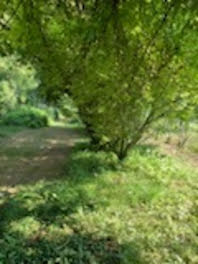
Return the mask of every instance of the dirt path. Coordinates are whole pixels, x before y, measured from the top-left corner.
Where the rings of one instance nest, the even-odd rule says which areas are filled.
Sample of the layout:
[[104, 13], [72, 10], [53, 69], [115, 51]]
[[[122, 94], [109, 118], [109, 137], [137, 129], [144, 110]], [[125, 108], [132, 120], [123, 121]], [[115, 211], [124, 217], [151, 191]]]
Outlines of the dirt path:
[[29, 184], [44, 179], [50, 180], [58, 178], [63, 175], [63, 166], [65, 165], [72, 147], [80, 137], [78, 132], [69, 128], [53, 127], [48, 128], [44, 128], [36, 130], [25, 130], [5, 139], [0, 139], [0, 187], [5, 186], [15, 186], [19, 184]]

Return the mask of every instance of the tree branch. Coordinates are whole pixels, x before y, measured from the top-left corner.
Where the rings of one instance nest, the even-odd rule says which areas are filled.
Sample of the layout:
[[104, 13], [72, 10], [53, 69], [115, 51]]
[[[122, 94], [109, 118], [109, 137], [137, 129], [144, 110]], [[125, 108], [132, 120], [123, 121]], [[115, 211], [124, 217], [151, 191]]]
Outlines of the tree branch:
[[9, 25], [14, 18], [17, 14], [20, 8], [23, 3], [24, 0], [20, 0], [18, 3], [18, 6], [17, 4], [16, 8], [10, 16], [4, 23], [0, 22], [0, 24], [2, 28], [1, 27], [2, 31], [4, 29], [8, 30], [10, 29], [10, 25]]

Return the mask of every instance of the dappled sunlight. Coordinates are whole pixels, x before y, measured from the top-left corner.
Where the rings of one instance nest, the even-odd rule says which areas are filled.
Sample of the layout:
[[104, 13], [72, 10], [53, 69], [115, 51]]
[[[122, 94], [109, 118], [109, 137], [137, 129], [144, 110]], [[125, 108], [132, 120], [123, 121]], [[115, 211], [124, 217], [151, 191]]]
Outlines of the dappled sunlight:
[[160, 150], [162, 154], [174, 157], [179, 159], [186, 164], [186, 166], [192, 167], [196, 169], [198, 169], [198, 156], [196, 152], [196, 149], [198, 149], [198, 144], [197, 146], [198, 138], [197, 134], [192, 132], [193, 131], [189, 131], [189, 138], [183, 147], [179, 147], [178, 144], [182, 135], [174, 133], [170, 134], [166, 135], [166, 134], [158, 136], [157, 138], [153, 137], [149, 137], [145, 142], [148, 144], [150, 144], [154, 147], [155, 146]]
[[83, 263], [105, 263], [120, 264], [125, 258], [128, 263], [150, 264], [154, 258], [158, 263], [162, 263], [167, 259], [173, 260], [180, 255], [188, 261], [196, 257], [196, 248], [194, 244], [195, 235], [193, 229], [196, 220], [195, 209], [195, 198], [197, 194], [194, 180], [194, 176], [182, 170], [182, 165], [178, 166], [173, 164], [173, 160], [164, 155], [163, 156], [150, 146], [138, 146], [133, 151], [132, 155], [122, 163], [119, 167], [114, 155], [110, 153], [100, 152], [96, 153], [90, 150], [76, 147], [72, 155], [69, 168], [63, 172], [65, 177], [56, 181], [40, 180], [35, 184], [20, 186], [17, 192], [7, 194], [3, 197], [0, 208], [3, 213], [0, 222], [0, 230], [4, 237], [2, 242], [5, 249], [6, 255], [15, 254], [17, 264], [21, 258], [29, 264], [33, 260], [43, 264], [46, 260], [65, 259], [70, 263], [79, 263], [79, 259]]
[[10, 227], [10, 231], [14, 233], [15, 232], [19, 232], [24, 236], [22, 237], [30, 239], [33, 238], [35, 235], [35, 233], [39, 232], [40, 228], [41, 230], [41, 223], [34, 218], [35, 217], [28, 216], [26, 217], [21, 219], [17, 221], [12, 221], [9, 226]]
[[63, 144], [61, 143], [65, 144], [65, 141], [64, 140], [54, 139], [49, 139], [45, 141], [51, 145], [52, 145]]
[[[0, 220], [0, 231], [8, 236], [8, 240], [4, 240], [5, 249], [8, 255], [12, 252], [19, 252], [15, 259], [20, 263], [21, 256], [28, 263], [33, 259], [39, 261], [44, 258], [49, 260], [56, 258], [68, 259], [74, 263], [79, 263], [79, 259], [86, 263], [92, 263], [89, 261], [98, 261], [95, 263], [110, 263], [119, 264], [123, 256], [127, 255], [130, 259], [142, 264], [147, 264], [146, 260], [142, 255], [139, 247], [140, 241], [131, 241], [131, 243], [123, 241], [119, 241], [116, 234], [103, 233], [105, 229], [109, 226], [110, 230], [114, 226], [112, 221], [100, 218], [100, 214], [105, 213], [100, 210], [98, 216], [94, 207], [90, 205], [90, 198], [88, 194], [89, 187], [81, 190], [81, 184], [76, 185], [76, 190], [72, 188], [73, 183], [66, 182], [56, 182], [55, 184], [42, 182], [34, 186], [21, 189], [21, 191], [13, 195], [8, 197], [0, 208], [4, 212], [3, 216]], [[85, 211], [89, 217], [95, 214], [98, 227], [101, 229], [101, 233], [92, 231], [93, 225], [89, 219], [83, 219]], [[90, 229], [86, 225], [90, 223]]]
[[62, 168], [66, 162], [71, 149], [81, 137], [79, 132], [62, 127], [51, 127], [33, 130], [28, 129], [18, 133], [11, 137], [1, 140], [2, 146], [0, 153], [0, 186], [7, 185], [14, 186], [20, 184], [24, 184], [33, 183], [42, 179], [52, 180], [62, 176]]
[[51, 0], [47, 1], [9, 0], [0, 0], [0, 264], [198, 264], [198, 180], [198, 47], [198, 0], [145, 0], [141, 1], [119, 0], [100, 1], [96, 0]]

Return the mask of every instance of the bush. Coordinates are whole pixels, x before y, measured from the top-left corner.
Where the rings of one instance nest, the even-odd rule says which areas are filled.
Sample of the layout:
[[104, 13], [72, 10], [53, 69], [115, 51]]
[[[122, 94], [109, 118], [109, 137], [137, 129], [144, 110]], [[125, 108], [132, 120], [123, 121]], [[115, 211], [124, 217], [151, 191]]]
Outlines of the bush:
[[48, 126], [49, 122], [49, 120], [48, 116], [44, 110], [42, 110], [32, 107], [23, 106], [13, 111], [8, 112], [2, 119], [1, 124], [9, 126], [13, 125], [16, 126], [22, 126], [32, 128], [37, 128], [44, 127]]
[[64, 94], [61, 98], [58, 103], [58, 106], [62, 114], [63, 115], [67, 118], [71, 118], [71, 120], [79, 120], [78, 111], [78, 110], [74, 102], [71, 97], [66, 94]]
[[13, 110], [21, 104], [29, 103], [35, 100], [36, 93], [37, 87], [38, 89], [39, 82], [36, 77], [36, 72], [34, 68], [29, 64], [24, 64], [20, 62], [20, 58], [15, 55], [4, 57], [0, 56], [0, 115], [2, 116], [9, 111]]

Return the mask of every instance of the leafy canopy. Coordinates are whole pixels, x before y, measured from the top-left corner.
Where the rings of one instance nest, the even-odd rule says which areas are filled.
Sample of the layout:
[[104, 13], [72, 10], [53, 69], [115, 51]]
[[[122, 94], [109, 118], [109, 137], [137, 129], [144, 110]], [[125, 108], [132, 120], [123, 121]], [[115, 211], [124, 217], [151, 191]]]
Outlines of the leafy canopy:
[[195, 45], [197, 40], [198, 8], [198, 1], [188, 0], [149, 0], [141, 1], [129, 0], [93, 1], [73, 0], [63, 1], [53, 0], [25, 1], [13, 0], [6, 5], [2, 0], [1, 7], [1, 35], [4, 40], [1, 46], [2, 52], [9, 52], [16, 50], [36, 64], [43, 84], [42, 93], [49, 99], [55, 99], [66, 91], [72, 96], [78, 107], [82, 118], [94, 142], [106, 149], [114, 150], [120, 158], [125, 157], [129, 149], [139, 140], [146, 129], [155, 121], [162, 117], [172, 114], [181, 115], [184, 119], [189, 114], [197, 103], [197, 49]]

